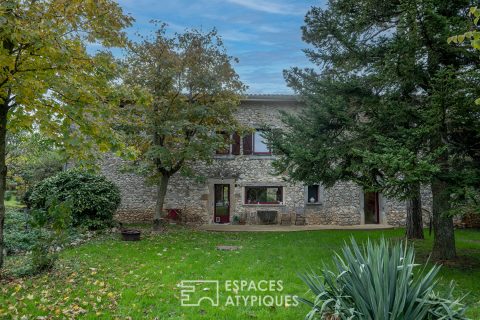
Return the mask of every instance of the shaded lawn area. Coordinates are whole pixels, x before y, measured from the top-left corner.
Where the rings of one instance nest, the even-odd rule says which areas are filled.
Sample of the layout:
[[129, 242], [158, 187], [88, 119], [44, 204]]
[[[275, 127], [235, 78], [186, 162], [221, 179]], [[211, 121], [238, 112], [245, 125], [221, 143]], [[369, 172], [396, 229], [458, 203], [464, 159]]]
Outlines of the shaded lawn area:
[[[123, 242], [113, 238], [94, 241], [78, 247], [65, 250], [55, 270], [48, 274], [1, 283], [0, 302], [0, 314], [25, 315], [29, 318], [40, 315], [50, 315], [54, 317], [77, 316], [88, 319], [104, 318], [163, 319], [302, 319], [309, 310], [306, 306], [248, 307], [224, 306], [226, 297], [223, 280], [281, 280], [284, 285], [280, 295], [297, 295], [311, 298], [306, 291], [306, 287], [297, 276], [297, 272], [312, 269], [320, 273], [322, 262], [330, 262], [332, 255], [352, 234], [360, 243], [368, 238], [376, 239], [383, 236], [400, 240], [405, 230], [371, 231], [321, 231], [278, 233], [210, 233], [174, 228], [166, 234], [149, 236], [138, 242]], [[469, 293], [466, 302], [470, 305], [468, 316], [474, 319], [480, 319], [480, 231], [459, 229], [456, 233], [458, 251], [461, 256], [459, 264], [450, 264], [442, 268], [441, 290], [448, 290], [451, 279], [458, 283], [454, 292], [457, 296]], [[179, 281], [193, 279], [220, 280], [220, 307], [213, 307], [204, 302], [200, 307], [181, 307]], [[425, 260], [431, 245], [431, 238], [414, 243], [417, 249], [417, 260]], [[217, 251], [215, 245], [231, 245], [244, 247], [238, 251]], [[269, 293], [247, 291], [239, 294], [265, 295]], [[16, 260], [9, 258], [8, 263], [11, 269]]]
[[5, 200], [5, 207], [8, 208], [14, 208], [16, 209], [24, 207], [20, 202], [15, 196], [12, 196], [9, 200]]

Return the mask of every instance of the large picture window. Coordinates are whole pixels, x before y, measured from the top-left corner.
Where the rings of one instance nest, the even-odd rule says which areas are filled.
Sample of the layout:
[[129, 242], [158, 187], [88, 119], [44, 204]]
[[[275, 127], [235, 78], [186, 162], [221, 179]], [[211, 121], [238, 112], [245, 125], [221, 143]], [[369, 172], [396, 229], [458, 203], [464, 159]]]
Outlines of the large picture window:
[[245, 204], [278, 204], [283, 203], [283, 187], [279, 186], [274, 186], [248, 187], [248, 185], [245, 189]]
[[258, 131], [254, 133], [253, 138], [253, 148], [254, 154], [266, 155], [270, 155], [271, 151], [267, 144], [267, 140], [264, 136], [262, 132], [263, 131]]

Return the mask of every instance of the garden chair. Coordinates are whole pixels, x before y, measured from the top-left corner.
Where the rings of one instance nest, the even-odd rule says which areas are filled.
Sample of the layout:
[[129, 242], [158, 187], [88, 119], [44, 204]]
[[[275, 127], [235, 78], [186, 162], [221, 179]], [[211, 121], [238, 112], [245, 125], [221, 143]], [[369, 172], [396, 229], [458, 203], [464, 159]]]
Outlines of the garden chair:
[[295, 209], [295, 225], [306, 225], [305, 207], [300, 207]]
[[292, 216], [290, 212], [287, 212], [287, 208], [285, 206], [282, 210], [280, 217], [280, 224], [283, 225], [291, 225], [292, 223]]

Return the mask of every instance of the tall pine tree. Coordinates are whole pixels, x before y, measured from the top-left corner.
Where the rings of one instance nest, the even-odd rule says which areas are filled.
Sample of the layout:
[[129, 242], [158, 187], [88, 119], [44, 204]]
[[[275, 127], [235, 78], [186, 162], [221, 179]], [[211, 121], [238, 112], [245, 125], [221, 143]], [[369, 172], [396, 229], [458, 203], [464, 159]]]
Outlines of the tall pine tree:
[[310, 60], [318, 66], [318, 70], [303, 70], [295, 68], [285, 72], [287, 83], [306, 101], [307, 109], [302, 115], [283, 117], [289, 129], [281, 134], [274, 133], [270, 137], [273, 145], [281, 156], [275, 165], [278, 171], [288, 172], [294, 180], [322, 182], [328, 186], [340, 180], [352, 180], [365, 187], [381, 191], [388, 195], [409, 200], [415, 209], [412, 218], [419, 218], [418, 189], [423, 182], [431, 185], [433, 200], [434, 256], [439, 259], [451, 259], [456, 256], [451, 203], [455, 199], [459, 199], [466, 186], [478, 187], [480, 175], [478, 169], [479, 161], [477, 148], [480, 131], [479, 108], [473, 103], [478, 94], [478, 80], [479, 56], [468, 48], [450, 46], [446, 40], [450, 35], [459, 33], [467, 28], [468, 1], [406, 0], [383, 1], [377, 0], [362, 0], [355, 2], [344, 0], [330, 0], [326, 9], [312, 8], [307, 14], [302, 38], [312, 47], [305, 51]]

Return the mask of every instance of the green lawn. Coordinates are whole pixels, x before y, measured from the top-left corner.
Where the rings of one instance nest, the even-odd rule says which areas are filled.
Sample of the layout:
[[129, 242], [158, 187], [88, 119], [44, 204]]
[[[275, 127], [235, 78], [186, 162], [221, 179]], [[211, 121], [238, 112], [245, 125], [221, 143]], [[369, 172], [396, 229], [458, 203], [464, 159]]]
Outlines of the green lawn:
[[20, 208], [24, 206], [17, 200], [15, 196], [12, 196], [9, 200], [5, 200], [5, 206], [8, 208]]
[[[25, 315], [30, 319], [37, 315], [50, 315], [61, 317], [78, 315], [90, 319], [104, 318], [167, 319], [303, 319], [308, 310], [305, 306], [247, 307], [224, 306], [214, 307], [204, 304], [200, 307], [180, 307], [180, 280], [204, 279], [221, 281], [220, 303], [224, 304], [227, 295], [223, 287], [224, 280], [282, 280], [284, 289], [278, 295], [294, 295], [307, 296], [306, 289], [296, 273], [309, 269], [320, 270], [322, 262], [329, 262], [333, 253], [352, 235], [359, 241], [384, 236], [391, 238], [401, 238], [404, 230], [374, 231], [328, 231], [277, 233], [216, 233], [198, 232], [174, 227], [168, 234], [145, 237], [141, 242], [123, 242], [116, 239], [98, 240], [63, 252], [57, 268], [49, 274], [1, 283], [0, 314]], [[470, 307], [468, 314], [473, 319], [480, 319], [480, 231], [459, 230], [457, 234], [457, 244], [460, 255], [460, 263], [444, 266], [442, 270], [441, 290], [448, 289], [450, 280], [455, 280], [457, 284], [456, 295], [469, 294], [466, 300]], [[424, 260], [431, 245], [431, 239], [416, 243], [418, 260]], [[241, 251], [218, 251], [214, 247], [219, 244], [242, 246]], [[9, 258], [8, 262], [10, 269], [15, 261]], [[266, 294], [250, 292], [238, 293], [258, 295]], [[208, 294], [212, 291], [200, 291]]]

